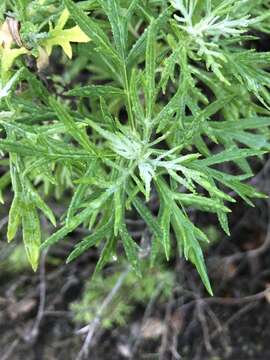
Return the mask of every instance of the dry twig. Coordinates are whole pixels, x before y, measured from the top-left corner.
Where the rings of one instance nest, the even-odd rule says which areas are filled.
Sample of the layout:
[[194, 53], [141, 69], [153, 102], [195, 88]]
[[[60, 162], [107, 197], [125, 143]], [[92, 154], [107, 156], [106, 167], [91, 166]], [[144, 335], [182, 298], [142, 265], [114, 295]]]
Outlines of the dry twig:
[[130, 270], [129, 266], [119, 277], [115, 285], [111, 291], [105, 299], [101, 305], [97, 314], [93, 321], [88, 325], [77, 332], [78, 334], [82, 334], [87, 333], [85, 340], [81, 349], [76, 359], [77, 360], [81, 360], [87, 357], [89, 353], [89, 349], [90, 349], [93, 338], [101, 322], [103, 314], [112, 301], [119, 290], [121, 288], [124, 281]]

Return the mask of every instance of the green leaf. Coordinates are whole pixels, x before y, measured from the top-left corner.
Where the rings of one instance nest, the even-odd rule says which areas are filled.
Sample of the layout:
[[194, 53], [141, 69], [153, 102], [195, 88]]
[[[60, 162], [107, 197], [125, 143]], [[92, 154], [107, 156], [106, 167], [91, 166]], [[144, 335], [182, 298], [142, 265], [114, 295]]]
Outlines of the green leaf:
[[[33, 154], [34, 149], [31, 146], [6, 140], [0, 139], [0, 149], [6, 152], [18, 153], [22, 155], [28, 156], [32, 156]], [[36, 153], [39, 153], [38, 149], [36, 149]]]
[[166, 257], [167, 261], [168, 259], [169, 261], [171, 248], [170, 231], [171, 211], [170, 208], [164, 205], [163, 205], [161, 214], [160, 219], [160, 226], [163, 232], [162, 241]]
[[146, 57], [145, 55], [146, 63], [145, 73], [146, 81], [146, 99], [147, 109], [146, 113], [147, 119], [151, 119], [152, 115], [153, 107], [155, 100], [155, 82], [156, 60], [156, 27], [153, 23], [149, 25], [149, 30], [147, 34], [146, 51]]
[[7, 234], [7, 238], [9, 242], [14, 239], [14, 238], [21, 223], [22, 219], [22, 215], [23, 211], [22, 206], [23, 205], [21, 197], [19, 195], [15, 195], [12, 202], [9, 213], [8, 227]]
[[120, 235], [122, 240], [126, 255], [133, 269], [138, 276], [141, 276], [140, 263], [139, 264], [138, 253], [138, 246], [134, 241], [129, 234], [125, 224], [122, 224], [120, 231]]
[[145, 119], [143, 108], [139, 98], [140, 94], [139, 86], [139, 82], [141, 77], [141, 74], [137, 69], [133, 68], [131, 73], [130, 86], [130, 91], [132, 106], [133, 111], [137, 118], [139, 123], [143, 126], [144, 124], [144, 117]]
[[212, 297], [213, 295], [213, 293], [210, 282], [208, 277], [206, 268], [202, 252], [200, 248], [198, 247], [196, 250], [192, 249], [190, 250], [189, 257], [192, 263], [195, 265], [198, 272], [208, 292]]
[[161, 242], [162, 236], [162, 230], [156, 219], [149, 210], [138, 197], [136, 197], [132, 199], [132, 203], [140, 215], [144, 220], [156, 238]]
[[[80, 205], [88, 188], [88, 184], [84, 184], [82, 183], [80, 184], [79, 184], [70, 202], [67, 212], [66, 221], [67, 225], [69, 225], [72, 218], [76, 210]], [[94, 174], [97, 170], [97, 161], [94, 160], [91, 164], [88, 165], [89, 167], [86, 171], [84, 178], [86, 177], [93, 176]]]
[[111, 25], [113, 36], [117, 51], [122, 59], [125, 59], [126, 55], [127, 37], [128, 33], [125, 18], [121, 10], [122, 10], [119, 3], [119, 0], [98, 0], [102, 3], [105, 10], [109, 19]]
[[35, 145], [35, 146], [27, 144], [16, 142], [9, 141], [0, 139], [0, 149], [6, 152], [15, 153], [19, 154], [23, 156], [36, 157], [44, 156], [45, 158], [54, 160], [67, 159], [75, 159], [79, 160], [86, 159], [88, 160], [92, 158], [96, 159], [96, 155], [92, 155], [87, 152], [77, 151], [75, 147], [71, 153], [70, 148], [66, 151], [64, 143], [61, 150], [63, 152], [55, 153], [47, 149], [49, 148], [45, 148]]
[[107, 36], [103, 31], [96, 21], [93, 20], [89, 17], [71, 0], [64, 0], [65, 5], [69, 11], [71, 16], [85, 34], [100, 48], [101, 48], [106, 55], [111, 57], [119, 63], [120, 61], [118, 55], [111, 45], [109, 40]]
[[[30, 89], [32, 93], [32, 96], [41, 99], [44, 104], [49, 105], [50, 93], [48, 90], [40, 80], [31, 72], [25, 67], [24, 66], [23, 71], [24, 75], [30, 86]], [[38, 110], [34, 117], [36, 121], [39, 117], [43, 117], [51, 119], [52, 115], [50, 112], [50, 114], [46, 113], [47, 112], [41, 114]], [[34, 114], [32, 113], [33, 109], [32, 107], [30, 114], [33, 116]]]
[[101, 253], [97, 264], [95, 269], [93, 277], [95, 277], [102, 269], [105, 265], [112, 257], [114, 249], [116, 243], [116, 239], [114, 236], [110, 236], [106, 242]]
[[266, 152], [265, 151], [259, 150], [239, 149], [231, 149], [233, 150], [228, 149], [230, 150], [225, 150], [221, 152], [206, 159], [201, 160], [197, 160], [197, 161], [201, 167], [201, 165], [205, 166], [209, 166], [218, 164], [230, 161], [235, 161], [243, 158], [262, 155]]
[[152, 21], [151, 25], [148, 26], [144, 32], [133, 46], [128, 55], [128, 57], [126, 61], [127, 63], [128, 68], [131, 69], [134, 65], [145, 52], [146, 48], [147, 38], [149, 30], [150, 32], [151, 26], [155, 26], [160, 29], [161, 29], [164, 24], [166, 24], [167, 19], [171, 14], [172, 10], [173, 9], [169, 8], [168, 9], [162, 12], [159, 16], [159, 17]]
[[42, 211], [44, 215], [48, 218], [53, 225], [56, 226], [56, 222], [55, 217], [52, 211], [41, 197], [33, 188], [30, 191], [30, 196], [32, 200], [36, 207]]
[[126, 15], [126, 22], [128, 23], [130, 21], [131, 17], [138, 6], [141, 0], [132, 0], [128, 8]]
[[182, 96], [182, 90], [180, 86], [173, 96], [170, 100], [162, 109], [153, 121], [154, 124], [158, 124], [157, 132], [160, 132], [165, 129], [165, 128], [168, 123], [172, 118], [174, 114], [179, 107], [180, 100]]
[[[254, 206], [252, 202], [248, 199], [251, 198], [267, 198], [267, 197], [264, 193], [259, 192], [252, 186], [241, 182], [242, 178], [240, 176], [240, 178], [236, 176], [229, 175], [227, 174], [214, 169], [209, 169], [210, 174], [217, 180], [223, 184], [227, 187], [233, 190], [237, 194], [245, 201], [251, 206]], [[243, 179], [245, 179], [244, 175]]]
[[270, 125], [270, 117], [266, 117], [254, 116], [254, 117], [246, 119], [242, 119], [241, 121], [221, 121], [217, 122], [211, 121], [211, 126], [216, 129], [223, 130], [234, 131], [241, 130], [256, 129], [260, 128], [269, 127]]
[[60, 121], [62, 121], [70, 135], [80, 144], [81, 144], [84, 149], [91, 152], [92, 153], [96, 154], [96, 151], [94, 145], [90, 142], [89, 138], [85, 132], [81, 129], [78, 126], [74, 120], [69, 113], [65, 110], [63, 104], [61, 107], [61, 104], [54, 99], [52, 98], [51, 97], [50, 102], [52, 108], [56, 113]]
[[26, 21], [27, 15], [27, 0], [16, 0], [15, 2], [19, 11], [20, 16], [21, 20]]
[[40, 250], [41, 238], [41, 234], [40, 223], [37, 211], [34, 205], [30, 201], [26, 200], [23, 205], [22, 219], [23, 233], [23, 239], [26, 252], [29, 261], [34, 271], [36, 271], [38, 266]]
[[120, 190], [116, 190], [114, 194], [113, 202], [114, 208], [115, 219], [114, 220], [114, 235], [117, 236], [120, 229], [121, 229], [123, 222], [124, 217], [124, 213], [123, 200], [122, 193]]
[[224, 214], [226, 213], [220, 211], [219, 209], [217, 212], [218, 215], [218, 219], [221, 226], [225, 233], [229, 236], [230, 236], [230, 232], [228, 220], [227, 214]]
[[87, 97], [92, 98], [96, 98], [108, 96], [110, 97], [113, 96], [125, 96], [125, 92], [122, 89], [107, 85], [87, 85], [89, 86], [80, 87], [70, 90], [65, 94], [69, 96]]
[[112, 220], [110, 219], [107, 223], [100, 227], [95, 230], [92, 234], [88, 236], [76, 245], [75, 248], [68, 257], [67, 259], [67, 263], [69, 263], [84, 253], [91, 247], [100, 243], [102, 240], [111, 236], [112, 230], [111, 232], [112, 226]]
[[204, 234], [197, 228], [177, 206], [173, 199], [173, 194], [166, 183], [163, 180], [159, 179], [155, 181], [159, 192], [162, 197], [166, 202], [165, 206], [171, 210], [172, 218], [171, 222], [176, 236], [180, 253], [180, 255], [183, 247], [185, 257], [188, 261], [189, 258], [195, 265], [197, 270], [200, 275], [203, 282], [209, 294], [213, 295], [211, 287], [206, 270], [202, 251], [199, 243], [197, 239], [201, 238], [205, 241], [208, 241]]
[[190, 206], [192, 206], [199, 209], [211, 212], [215, 212], [219, 211], [227, 213], [232, 211], [231, 210], [216, 200], [215, 200], [205, 197], [198, 195], [177, 193], [173, 194], [174, 199], [185, 205]]
[[86, 220], [89, 219], [93, 212], [101, 207], [111, 194], [108, 192], [104, 192], [104, 193], [100, 195], [97, 199], [91, 202], [90, 206], [89, 206], [77, 215], [71, 218], [71, 219], [68, 224], [65, 225], [53, 234], [48, 238], [46, 240], [41, 246], [41, 249], [44, 249], [54, 244], [63, 238], [70, 233]]

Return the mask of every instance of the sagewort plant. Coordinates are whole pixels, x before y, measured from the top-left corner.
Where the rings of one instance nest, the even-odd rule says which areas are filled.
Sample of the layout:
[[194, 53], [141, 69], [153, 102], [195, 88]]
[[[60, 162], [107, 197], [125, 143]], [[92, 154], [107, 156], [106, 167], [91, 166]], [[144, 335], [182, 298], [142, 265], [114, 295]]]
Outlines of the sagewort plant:
[[[76, 244], [67, 261], [72, 261], [93, 246], [98, 246], [101, 250], [96, 272], [100, 271], [122, 245], [130, 265], [139, 276], [141, 263], [140, 246], [130, 235], [126, 220], [131, 217], [141, 218], [151, 235], [151, 265], [163, 252], [167, 260], [171, 258], [174, 240], [179, 253], [172, 256], [183, 256], [194, 264], [208, 292], [212, 294], [201, 246], [209, 241], [206, 235], [189, 217], [190, 209], [215, 213], [224, 232], [229, 235], [228, 213], [237, 196], [252, 205], [251, 198], [264, 196], [246, 182], [253, 174], [247, 158], [256, 157], [260, 160], [269, 149], [270, 99], [269, 53], [256, 51], [261, 34], [269, 34], [270, 5], [268, 0], [94, 0], [75, 2], [71, 0], [56, 1], [48, 0], [3, 0], [0, 6], [1, 21], [0, 42], [1, 65], [0, 110], [1, 140], [1, 166], [5, 171], [0, 180], [0, 188], [3, 193], [11, 184], [14, 195], [9, 214], [7, 238], [10, 242], [21, 227], [26, 252], [33, 269], [37, 269], [41, 249], [54, 245], [81, 226], [89, 229], [89, 234]], [[54, 194], [60, 203], [69, 195], [69, 203], [63, 216], [57, 220], [45, 201], [47, 194]], [[41, 212], [58, 228], [46, 239], [42, 239], [40, 221]], [[64, 69], [61, 75], [54, 73], [58, 62]], [[152, 207], [153, 198], [158, 199], [158, 207]], [[43, 72], [49, 65], [49, 75]]]

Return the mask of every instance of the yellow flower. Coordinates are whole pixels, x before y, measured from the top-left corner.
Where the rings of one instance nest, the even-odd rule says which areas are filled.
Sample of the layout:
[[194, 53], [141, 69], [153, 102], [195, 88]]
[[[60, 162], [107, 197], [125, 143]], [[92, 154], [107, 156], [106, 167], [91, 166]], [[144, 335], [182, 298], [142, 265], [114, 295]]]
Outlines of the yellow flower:
[[50, 55], [52, 51], [53, 46], [61, 46], [66, 55], [71, 59], [72, 57], [72, 48], [70, 43], [74, 42], [75, 43], [85, 43], [90, 41], [90, 38], [77, 26], [73, 27], [69, 29], [63, 29], [69, 17], [69, 13], [66, 8], [63, 12], [54, 29], [51, 27], [49, 34], [49, 38], [43, 41], [42, 44], [46, 50], [47, 54]]

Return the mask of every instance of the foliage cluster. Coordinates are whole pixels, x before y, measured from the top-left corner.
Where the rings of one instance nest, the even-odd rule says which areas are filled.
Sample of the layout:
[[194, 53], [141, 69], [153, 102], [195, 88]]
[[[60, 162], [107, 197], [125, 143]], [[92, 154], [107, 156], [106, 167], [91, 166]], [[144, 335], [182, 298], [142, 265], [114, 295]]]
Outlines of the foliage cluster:
[[[73, 260], [95, 245], [101, 249], [95, 272], [99, 272], [122, 246], [134, 271], [140, 276], [143, 258], [139, 244], [132, 238], [126, 220], [136, 217], [142, 219], [151, 235], [151, 265], [163, 251], [168, 260], [172, 255], [172, 239], [176, 240], [179, 253], [195, 265], [208, 292], [212, 293], [201, 246], [208, 241], [207, 235], [190, 219], [189, 211], [194, 208], [216, 214], [223, 230], [229, 235], [228, 215], [237, 195], [252, 206], [251, 198], [265, 196], [245, 182], [253, 175], [248, 159], [254, 156], [261, 159], [269, 149], [270, 99], [268, 90], [270, 83], [269, 69], [270, 52], [260, 52], [255, 49], [262, 33], [269, 33], [270, 4], [268, 0], [105, 0], [90, 0], [75, 2], [71, 0], [3, 0], [0, 6], [1, 29], [0, 34], [1, 73], [0, 88], [1, 164], [5, 172], [0, 179], [0, 190], [3, 194], [11, 183], [14, 195], [10, 211], [7, 237], [10, 242], [21, 226], [26, 253], [33, 269], [37, 269], [40, 250], [55, 244], [81, 226], [89, 229], [89, 235], [76, 244], [67, 261]], [[61, 217], [57, 220], [45, 200], [53, 194], [61, 203], [65, 195], [70, 199]], [[41, 212], [58, 228], [49, 238], [42, 239], [40, 222]], [[64, 68], [61, 77], [55, 63]], [[44, 76], [45, 66], [49, 66], [49, 77]], [[153, 204], [153, 199], [158, 199], [157, 211]], [[29, 70], [30, 60], [36, 64]], [[64, 49], [60, 57], [58, 46]]]

